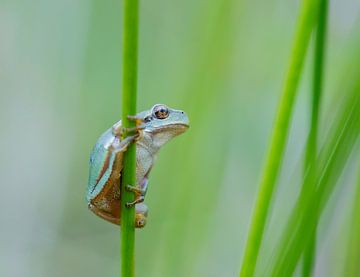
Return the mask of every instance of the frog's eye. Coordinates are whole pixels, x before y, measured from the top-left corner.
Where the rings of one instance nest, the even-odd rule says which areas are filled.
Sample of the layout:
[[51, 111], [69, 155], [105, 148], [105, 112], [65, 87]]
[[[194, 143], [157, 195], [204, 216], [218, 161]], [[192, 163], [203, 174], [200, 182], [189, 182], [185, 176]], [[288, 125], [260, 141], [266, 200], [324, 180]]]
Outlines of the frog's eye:
[[168, 117], [169, 113], [169, 112], [168, 108], [164, 105], [158, 105], [153, 108], [153, 112], [154, 116], [158, 119], [164, 119]]

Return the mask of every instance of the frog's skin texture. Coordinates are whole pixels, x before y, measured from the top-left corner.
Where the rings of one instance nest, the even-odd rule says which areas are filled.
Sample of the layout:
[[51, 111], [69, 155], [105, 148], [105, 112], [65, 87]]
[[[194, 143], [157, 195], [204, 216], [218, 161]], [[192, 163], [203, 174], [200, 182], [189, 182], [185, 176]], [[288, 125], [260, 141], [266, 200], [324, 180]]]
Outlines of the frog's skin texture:
[[[142, 112], [129, 118], [136, 121], [136, 135], [126, 137], [125, 139], [121, 140], [121, 136], [123, 129], [120, 120], [104, 133], [100, 137], [93, 148], [90, 159], [90, 170], [87, 191], [87, 200], [89, 209], [102, 218], [115, 224], [120, 224], [121, 207], [120, 198], [120, 185], [126, 185], [127, 189], [135, 193], [135, 202], [125, 204], [129, 206], [135, 205], [136, 214], [135, 219], [135, 227], [140, 228], [145, 226], [147, 217], [148, 209], [146, 205], [142, 203], [147, 190], [148, 182], [148, 177], [155, 160], [157, 154], [160, 148], [174, 137], [186, 131], [189, 126], [189, 120], [187, 115], [182, 111], [169, 108], [161, 104], [157, 104], [147, 111]], [[136, 176], [137, 184], [134, 188], [126, 184], [121, 184], [121, 176], [123, 165], [123, 153], [132, 142], [136, 142]]]

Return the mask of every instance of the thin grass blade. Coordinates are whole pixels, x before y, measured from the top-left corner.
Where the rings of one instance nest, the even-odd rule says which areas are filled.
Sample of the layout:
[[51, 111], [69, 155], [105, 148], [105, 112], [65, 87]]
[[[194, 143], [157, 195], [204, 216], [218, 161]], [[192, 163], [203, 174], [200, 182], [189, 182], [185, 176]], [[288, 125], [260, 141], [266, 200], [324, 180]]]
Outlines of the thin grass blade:
[[251, 223], [240, 273], [240, 277], [249, 277], [254, 275], [255, 270], [264, 232], [266, 222], [269, 212], [270, 205], [276, 185], [277, 177], [279, 173], [288, 135], [288, 131], [292, 114], [297, 90], [302, 71], [303, 66], [306, 53], [315, 21], [319, 4], [319, 1], [304, 0], [298, 17], [296, 33], [287, 71], [281, 97], [279, 104], [271, 137], [269, 151], [265, 163], [260, 183]]

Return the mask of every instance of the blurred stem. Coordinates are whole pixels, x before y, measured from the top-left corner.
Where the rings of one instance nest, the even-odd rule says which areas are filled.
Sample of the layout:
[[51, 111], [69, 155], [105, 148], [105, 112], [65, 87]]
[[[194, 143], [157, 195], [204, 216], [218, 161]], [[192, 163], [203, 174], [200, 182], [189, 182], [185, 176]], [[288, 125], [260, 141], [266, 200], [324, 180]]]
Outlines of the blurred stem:
[[[304, 174], [310, 168], [314, 170], [317, 153], [318, 124], [319, 110], [323, 85], [323, 76], [326, 34], [327, 16], [328, 0], [321, 0], [318, 13], [318, 23], [315, 32], [314, 62], [313, 73], [312, 102], [311, 122], [309, 135], [306, 148], [306, 154], [304, 170]], [[316, 226], [315, 230], [311, 239], [310, 239], [308, 247], [306, 247], [304, 252], [302, 276], [305, 277], [311, 276], [313, 268], [314, 260], [316, 253]], [[301, 194], [305, 193], [306, 189], [302, 188]], [[310, 181], [309, 184], [313, 184]]]
[[[273, 267], [269, 276], [292, 276], [300, 258], [313, 235], [321, 215], [330, 197], [352, 151], [360, 134], [360, 98], [358, 93], [360, 88], [360, 81], [337, 115], [332, 134], [327, 136], [322, 150], [316, 161], [316, 172], [312, 175], [306, 175], [302, 185], [310, 189], [298, 198], [285, 229], [282, 235], [281, 240], [275, 249]], [[306, 182], [311, 182], [311, 185], [305, 185]]]
[[360, 276], [360, 266], [359, 262], [360, 252], [360, 174], [359, 174], [357, 183], [356, 194], [355, 192], [353, 211], [351, 219], [352, 219], [350, 231], [347, 258], [345, 264], [345, 269], [344, 276]]
[[[123, 41], [123, 55], [122, 98], [122, 126], [125, 128], [134, 126], [134, 122], [128, 120], [127, 116], [136, 114], [137, 71], [138, 27], [138, 0], [124, 0], [124, 18]], [[135, 211], [134, 207], [130, 208], [125, 207], [126, 203], [134, 200], [134, 194], [125, 190], [125, 184], [136, 185], [136, 144], [132, 144], [124, 154], [122, 177], [121, 196], [121, 229], [120, 233], [121, 239], [121, 277], [133, 277], [135, 269], [135, 219]]]
[[286, 142], [297, 89], [302, 70], [303, 65], [306, 52], [317, 13], [319, 0], [304, 0], [297, 21], [297, 28], [291, 55], [289, 60], [289, 64], [274, 125], [271, 138], [269, 151], [266, 160], [255, 205], [253, 214], [241, 269], [240, 276], [245, 277], [250, 277], [254, 275], [257, 260], [262, 240], [267, 217], [269, 212], [269, 208], [281, 164]]

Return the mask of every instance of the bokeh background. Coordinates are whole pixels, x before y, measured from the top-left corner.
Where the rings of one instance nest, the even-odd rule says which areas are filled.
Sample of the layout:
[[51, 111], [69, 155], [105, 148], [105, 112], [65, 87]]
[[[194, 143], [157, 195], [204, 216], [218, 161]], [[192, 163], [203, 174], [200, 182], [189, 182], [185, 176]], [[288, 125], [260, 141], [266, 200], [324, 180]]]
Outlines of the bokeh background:
[[[292, 41], [299, 1], [272, 0], [268, 1], [224, 0], [174, 1], [141, 1], [140, 28], [138, 110], [149, 109], [154, 103], [165, 103], [172, 107], [186, 110], [192, 123], [189, 131], [163, 147], [152, 173], [146, 202], [150, 209], [148, 225], [136, 233], [136, 276], [238, 276], [239, 269], [253, 203]], [[0, 276], [119, 276], [119, 228], [100, 219], [87, 210], [85, 191], [87, 183], [89, 153], [100, 134], [121, 117], [121, 57], [122, 1], [49, 0], [26, 1], [0, 0], [0, 117], [1, 127]], [[330, 0], [330, 15], [324, 99], [322, 113], [322, 136], [331, 124], [331, 115], [340, 97], [349, 68], [356, 67], [354, 55], [359, 55], [360, 2], [356, 0]], [[296, 178], [301, 172], [304, 145], [308, 130], [311, 70], [310, 63], [312, 58], [309, 54], [303, 77], [276, 200], [261, 254], [260, 267], [265, 268], [271, 256], [272, 248], [299, 190]], [[342, 276], [352, 209], [355, 181], [359, 166], [358, 159], [353, 158], [345, 171], [320, 224], [316, 276]]]

